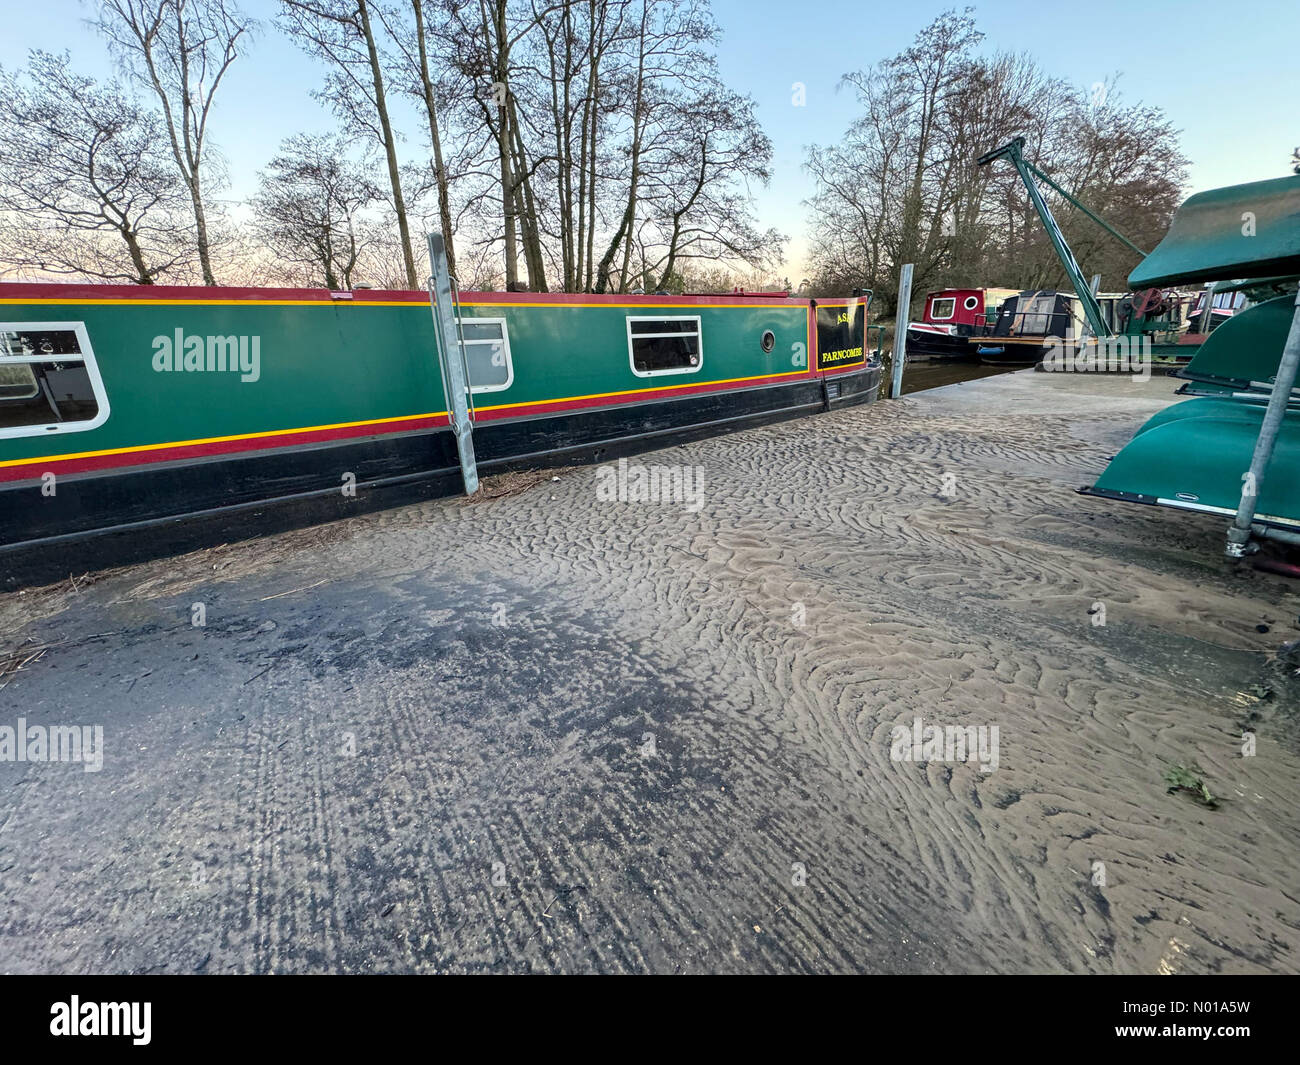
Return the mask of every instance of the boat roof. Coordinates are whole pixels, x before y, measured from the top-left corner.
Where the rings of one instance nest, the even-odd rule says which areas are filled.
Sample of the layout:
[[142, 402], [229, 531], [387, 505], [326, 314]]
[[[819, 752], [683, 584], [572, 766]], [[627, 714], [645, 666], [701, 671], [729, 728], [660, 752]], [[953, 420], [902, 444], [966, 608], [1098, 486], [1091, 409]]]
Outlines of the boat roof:
[[1008, 288], [971, 287], [967, 288], [946, 288], [938, 290], [932, 290], [926, 293], [926, 300], [936, 297], [958, 296], [964, 294], [983, 293], [986, 297], [991, 296], [1003, 298], [1017, 294], [1019, 290]]
[[1297, 276], [1285, 275], [1281, 276], [1249, 279], [1234, 279], [1221, 281], [1213, 285], [1214, 293], [1240, 291], [1259, 288], [1276, 288], [1280, 293], [1290, 288], [1297, 280]]
[[[361, 287], [350, 290], [331, 290], [324, 288], [280, 288], [82, 283], [78, 281], [44, 282], [0, 282], [0, 304], [31, 302], [62, 303], [226, 303], [317, 304], [343, 303], [388, 305], [429, 303], [429, 293], [423, 290], [390, 290]], [[857, 298], [848, 296], [819, 299], [775, 293], [684, 295], [507, 292], [460, 290], [459, 301], [466, 305], [507, 306], [511, 305], [628, 306], [660, 307], [665, 306], [795, 305], [807, 307], [815, 303], [837, 305]]]
[[1024, 290], [1014, 291], [1009, 294], [1012, 296], [1022, 297], [1045, 296], [1058, 296], [1066, 299], [1077, 300], [1078, 298], [1072, 291], [1068, 291], [1045, 289], [1037, 290]]
[[1129, 286], [1134, 289], [1170, 285], [1300, 273], [1300, 175], [1209, 190], [1190, 197], [1176, 212], [1167, 235], [1129, 276]]

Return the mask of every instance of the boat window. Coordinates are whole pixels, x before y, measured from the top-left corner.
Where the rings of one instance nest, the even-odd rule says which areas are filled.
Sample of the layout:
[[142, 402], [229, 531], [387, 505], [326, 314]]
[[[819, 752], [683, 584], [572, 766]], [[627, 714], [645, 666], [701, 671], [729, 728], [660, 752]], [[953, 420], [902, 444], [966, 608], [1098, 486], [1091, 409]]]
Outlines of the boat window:
[[974, 310], [977, 308], [979, 302], [977, 297], [971, 296], [965, 298], [963, 305], [965, 309], [969, 311]]
[[1036, 295], [1022, 308], [1023, 314], [1019, 332], [1032, 335], [1047, 335], [1050, 330], [1055, 309], [1055, 294], [1050, 293], [1043, 295]]
[[106, 420], [109, 410], [84, 326], [80, 323], [0, 323], [0, 438], [30, 436], [95, 428]]
[[506, 320], [502, 318], [465, 318], [459, 322], [464, 341], [472, 393], [503, 391], [513, 383], [513, 368]]
[[935, 320], [943, 320], [952, 318], [955, 310], [955, 298], [943, 298], [941, 299], [934, 299], [931, 304], [931, 318]]
[[633, 373], [641, 377], [698, 372], [702, 364], [700, 317], [627, 317], [630, 357]]
[[1217, 309], [1237, 310], [1241, 308], [1246, 300], [1243, 292], [1223, 292], [1214, 294], [1212, 306]]

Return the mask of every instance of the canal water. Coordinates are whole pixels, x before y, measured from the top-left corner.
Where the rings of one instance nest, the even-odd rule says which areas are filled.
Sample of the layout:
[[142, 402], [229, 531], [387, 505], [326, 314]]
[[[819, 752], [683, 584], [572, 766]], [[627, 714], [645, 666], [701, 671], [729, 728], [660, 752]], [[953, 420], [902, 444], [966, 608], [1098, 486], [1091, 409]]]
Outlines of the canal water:
[[949, 360], [930, 362], [910, 362], [904, 367], [902, 389], [904, 395], [957, 383], [1016, 371], [1025, 367], [1003, 367], [987, 366], [974, 362], [961, 362]]

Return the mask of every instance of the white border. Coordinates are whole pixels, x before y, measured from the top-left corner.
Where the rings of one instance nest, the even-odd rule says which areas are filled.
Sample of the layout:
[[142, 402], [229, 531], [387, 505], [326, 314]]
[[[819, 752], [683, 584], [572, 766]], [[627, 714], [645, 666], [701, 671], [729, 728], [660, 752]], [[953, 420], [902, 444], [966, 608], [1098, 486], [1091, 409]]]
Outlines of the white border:
[[[929, 317], [934, 321], [948, 321], [955, 317], [956, 309], [956, 297], [936, 297], [930, 301], [930, 312]], [[935, 312], [935, 304], [940, 302], [950, 302], [952, 305], [952, 310], [948, 315], [940, 316]]]
[[[1157, 497], [1156, 504], [1178, 509], [1235, 517], [1237, 513], [1235, 509], [1203, 504], [1177, 499]], [[1293, 528], [1300, 527], [1300, 523], [1293, 519], [1273, 515], [1257, 514], [1251, 519], [1257, 522], [1278, 525], [1287, 528]]]
[[57, 422], [0, 428], [0, 439], [23, 438], [88, 431], [102, 426], [110, 416], [110, 406], [84, 322], [56, 322], [0, 321], [0, 331], [44, 331], [73, 330], [77, 336], [81, 354], [75, 358], [68, 356], [37, 356], [5, 359], [11, 362], [37, 362], [82, 361], [86, 368], [98, 409], [95, 418], [72, 422]]
[[[628, 315], [626, 319], [628, 342], [629, 364], [634, 375], [640, 378], [647, 378], [670, 375], [694, 374], [699, 372], [704, 364], [704, 358], [701, 316], [647, 315]], [[687, 321], [694, 322], [696, 327], [695, 335], [698, 343], [698, 360], [696, 366], [692, 367], [646, 371], [639, 371], [636, 367], [632, 343], [633, 337], [631, 326], [634, 321]], [[686, 336], [690, 334], [643, 334], [636, 334], [640, 338], [660, 336]]]
[[[507, 319], [503, 317], [484, 317], [466, 316], [459, 319], [460, 327], [471, 324], [500, 324], [507, 363], [507, 378], [504, 384], [494, 385], [475, 385], [470, 380], [471, 394], [488, 393], [504, 391], [511, 387], [514, 377], [513, 364], [508, 331]], [[465, 340], [466, 346], [487, 344], [496, 342], [483, 340], [477, 341]]]

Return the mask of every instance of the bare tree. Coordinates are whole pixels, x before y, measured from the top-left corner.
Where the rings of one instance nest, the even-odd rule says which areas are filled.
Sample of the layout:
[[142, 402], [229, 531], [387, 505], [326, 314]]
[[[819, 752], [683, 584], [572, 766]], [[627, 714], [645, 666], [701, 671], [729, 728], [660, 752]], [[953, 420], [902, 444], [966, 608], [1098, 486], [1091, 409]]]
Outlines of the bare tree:
[[208, 125], [213, 100], [221, 83], [238, 54], [238, 45], [254, 25], [228, 0], [103, 0], [97, 24], [133, 76], [158, 96], [174, 160], [188, 190], [194, 217], [198, 256], [204, 284], [215, 285], [204, 185], [207, 167]]
[[280, 262], [304, 268], [313, 283], [322, 283], [332, 290], [352, 288], [356, 268], [371, 239], [370, 226], [362, 212], [382, 199], [382, 192], [348, 156], [346, 141], [338, 136], [315, 136], [300, 134], [282, 142], [279, 153], [261, 175], [259, 192], [253, 202], [258, 232]]
[[[518, 287], [518, 263], [521, 241], [531, 289], [542, 292], [547, 289], [541, 213], [534, 176], [551, 158], [548, 147], [539, 153], [533, 147], [537, 128], [528, 123], [530, 110], [519, 107], [519, 95], [540, 72], [534, 67], [517, 62], [517, 49], [549, 19], [560, 18], [577, 0], [546, 4], [505, 0], [452, 0], [449, 35], [455, 46], [451, 61], [473, 86], [472, 99], [477, 106], [481, 128], [488, 132], [494, 147], [502, 224], [501, 231], [507, 289]], [[587, 0], [603, 7], [607, 0]]]
[[390, 114], [384, 64], [375, 30], [372, 0], [281, 0], [281, 25], [308, 53], [328, 62], [330, 70], [325, 89], [317, 95], [328, 101], [350, 130], [368, 135], [384, 154], [391, 191], [391, 202], [400, 236], [406, 287], [419, 287], [412, 250], [406, 198], [404, 194], [396, 141], [398, 136]]
[[506, 287], [511, 290], [518, 285], [518, 214], [513, 139], [510, 126], [511, 50], [529, 27], [519, 27], [509, 17], [509, 0], [479, 0], [477, 18], [465, 12], [469, 5], [454, 5], [453, 10], [467, 46], [460, 56], [460, 68], [471, 78], [475, 86], [474, 96], [480, 107], [484, 126], [489, 130], [495, 143], [501, 195]]
[[[692, 97], [705, 98], [719, 90], [714, 54], [719, 34], [704, 0], [683, 3], [676, 0], [640, 0], [630, 13], [625, 57], [621, 57], [621, 69], [611, 80], [620, 86], [627, 126], [625, 150], [627, 169], [621, 180], [622, 208], [605, 252], [595, 270], [595, 289], [602, 292], [611, 283], [621, 292], [629, 283], [631, 259], [646, 173], [664, 164], [664, 153], [670, 152], [681, 131], [679, 103]], [[613, 271], [615, 259], [622, 259], [616, 276]], [[594, 186], [598, 175], [593, 166], [591, 177]]]
[[[1082, 89], [1046, 75], [1027, 55], [977, 55], [981, 37], [969, 11], [943, 13], [900, 54], [844, 80], [857, 91], [864, 111], [837, 145], [810, 150], [807, 166], [817, 182], [812, 209], [811, 244], [819, 291], [861, 286], [875, 289], [881, 310], [892, 313], [899, 265], [916, 263], [915, 283], [918, 290], [946, 285], [1052, 286], [1066, 284], [1064, 273], [1013, 167], [975, 167], [975, 158], [1019, 135], [1027, 138], [1026, 156], [1123, 229], [1155, 239], [1167, 226], [1185, 178], [1186, 162], [1178, 148], [1176, 132], [1157, 108], [1125, 107], [1112, 87], [1093, 103]], [[1084, 266], [1119, 279], [1133, 267], [1133, 256], [1073, 208], [1061, 203], [1056, 216]]]
[[[766, 181], [771, 147], [755, 123], [751, 102], [725, 89], [715, 65], [718, 31], [705, 0], [575, 0], [548, 14], [541, 0], [521, 1], [506, 6], [509, 35], [509, 92], [504, 104], [512, 146], [508, 167], [514, 194], [504, 239], [515, 221], [531, 285], [547, 261], [569, 291], [626, 290], [631, 285], [657, 284], [692, 259], [752, 265], [782, 245], [778, 234], [757, 232], [748, 202], [746, 183]], [[481, 79], [501, 52], [481, 28], [467, 21], [462, 54]], [[483, 122], [499, 133], [495, 110], [482, 100]]]
[[749, 99], [717, 85], [701, 98], [676, 100], [668, 120], [676, 132], [647, 173], [643, 196], [646, 218], [638, 233], [645, 287], [668, 288], [687, 261], [745, 264], [756, 271], [777, 266], [786, 239], [774, 230], [761, 231], [754, 225], [747, 182], [766, 183], [770, 176], [771, 142], [760, 128]]
[[[451, 178], [444, 152], [439, 86], [430, 45], [436, 38], [426, 17], [426, 0], [408, 0], [411, 22], [405, 22], [400, 7], [389, 13], [380, 8], [379, 15], [405, 62], [407, 75], [408, 91], [422, 106], [427, 124], [432, 155], [433, 185], [437, 196], [439, 224], [444, 240], [450, 273], [457, 274], [451, 202]], [[466, 92], [462, 78], [460, 90]]]
[[161, 275], [186, 268], [194, 259], [186, 212], [186, 191], [167, 154], [161, 115], [143, 108], [114, 82], [103, 86], [71, 72], [68, 56], [32, 51], [26, 78], [0, 70], [0, 193], [0, 211], [8, 214], [0, 259], [14, 266], [43, 272], [72, 274], [109, 281], [151, 284]]

